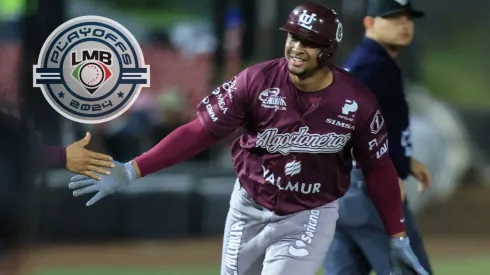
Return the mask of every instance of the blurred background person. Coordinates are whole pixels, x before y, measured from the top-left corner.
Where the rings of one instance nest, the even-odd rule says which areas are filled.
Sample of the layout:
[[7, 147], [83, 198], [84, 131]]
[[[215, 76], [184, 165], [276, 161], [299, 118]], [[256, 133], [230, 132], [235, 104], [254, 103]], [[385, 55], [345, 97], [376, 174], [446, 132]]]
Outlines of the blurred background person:
[[[21, 71], [27, 67], [32, 69], [32, 64], [27, 65], [21, 64], [24, 60], [21, 39], [24, 33], [23, 26], [25, 1], [0, 1], [0, 134], [0, 274], [18, 274], [25, 259], [25, 250], [30, 238], [36, 215], [38, 193], [36, 192], [39, 181], [46, 169], [63, 169], [75, 173], [81, 172], [94, 178], [100, 178], [93, 172], [106, 173], [113, 165], [110, 156], [90, 151], [85, 148], [90, 142], [91, 136], [88, 132], [84, 138], [68, 143], [64, 146], [55, 142], [47, 142], [43, 134], [37, 130], [33, 118], [35, 109], [30, 109], [29, 94], [21, 89], [32, 90], [25, 87], [32, 86], [32, 82], [22, 77]], [[48, 119], [47, 124], [54, 122]]]
[[[425, 270], [431, 273], [428, 257], [404, 192], [404, 180], [413, 175], [425, 189], [431, 186], [431, 174], [425, 164], [412, 157], [412, 146], [409, 108], [403, 86], [402, 73], [395, 61], [402, 50], [412, 42], [414, 35], [414, 19], [423, 17], [424, 13], [413, 8], [411, 1], [369, 0], [367, 4], [367, 14], [363, 21], [365, 29], [364, 39], [345, 62], [344, 68], [370, 88], [377, 98], [384, 120], [372, 123], [385, 124], [388, 130], [388, 137], [383, 140], [371, 140], [369, 144], [370, 148], [383, 148], [376, 152], [378, 157], [388, 152], [396, 168], [404, 202], [404, 219], [399, 221], [405, 223], [411, 247]], [[380, 218], [367, 195], [365, 183], [361, 169], [354, 169], [351, 174], [351, 186], [346, 196], [340, 199], [339, 209], [339, 218], [333, 243], [325, 262], [325, 272], [332, 275], [351, 274], [370, 274], [372, 270], [379, 274], [388, 274], [392, 272], [389, 259], [389, 244]], [[416, 274], [416, 271], [407, 268], [406, 274]]]
[[43, 169], [65, 169], [76, 174], [80, 172], [95, 179], [101, 179], [93, 172], [105, 174], [109, 172], [100, 167], [114, 167], [109, 156], [92, 152], [84, 148], [90, 141], [90, 135], [66, 147], [44, 145], [38, 135], [27, 122], [7, 111], [13, 109], [4, 97], [0, 102], [0, 160], [0, 274], [14, 274], [18, 271], [20, 258], [19, 251], [26, 240], [26, 233], [29, 229], [33, 186], [36, 179], [42, 173]]

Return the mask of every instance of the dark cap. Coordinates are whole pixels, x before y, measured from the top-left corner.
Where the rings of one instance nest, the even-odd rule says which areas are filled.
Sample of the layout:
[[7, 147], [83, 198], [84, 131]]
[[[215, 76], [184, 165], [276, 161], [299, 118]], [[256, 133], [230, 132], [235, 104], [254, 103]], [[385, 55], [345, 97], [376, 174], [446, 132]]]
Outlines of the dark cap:
[[425, 16], [424, 12], [413, 9], [410, 0], [367, 0], [367, 16], [380, 17], [385, 17], [399, 13], [406, 13], [410, 14], [414, 18], [419, 18]]

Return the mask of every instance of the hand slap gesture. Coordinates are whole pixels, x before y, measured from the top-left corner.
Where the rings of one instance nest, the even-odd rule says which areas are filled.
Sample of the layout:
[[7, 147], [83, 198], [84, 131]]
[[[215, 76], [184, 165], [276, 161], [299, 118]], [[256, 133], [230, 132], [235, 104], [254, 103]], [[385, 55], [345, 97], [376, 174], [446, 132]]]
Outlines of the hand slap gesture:
[[107, 155], [90, 151], [84, 148], [89, 144], [91, 138], [91, 134], [87, 132], [84, 138], [70, 145], [66, 149], [66, 169], [71, 172], [82, 175], [84, 175], [96, 180], [101, 180], [100, 176], [96, 175], [94, 172], [104, 175], [109, 175], [110, 171], [101, 168], [113, 168], [112, 157]]

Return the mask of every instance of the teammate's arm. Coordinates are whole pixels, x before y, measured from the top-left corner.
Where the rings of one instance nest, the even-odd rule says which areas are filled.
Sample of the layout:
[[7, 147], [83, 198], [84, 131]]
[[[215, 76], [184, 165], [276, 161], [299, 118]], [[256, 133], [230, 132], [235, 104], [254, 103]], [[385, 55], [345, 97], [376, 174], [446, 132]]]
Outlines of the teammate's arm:
[[66, 164], [66, 148], [61, 146], [58, 146], [44, 145], [42, 149], [45, 163], [48, 168], [64, 168]]
[[387, 234], [393, 237], [401, 237], [405, 236], [405, 230], [402, 205], [402, 200], [398, 177], [396, 170], [388, 154], [388, 142], [386, 129], [383, 117], [378, 110], [374, 109], [366, 112], [365, 120], [358, 122], [353, 137], [354, 146], [353, 150], [356, 161], [359, 165], [363, 172], [366, 184], [367, 191], [381, 218], [385, 227]]
[[43, 145], [43, 149], [44, 161], [48, 169], [49, 168], [63, 168], [73, 173], [85, 175], [89, 177], [98, 180], [102, 179], [95, 173], [104, 174], [109, 174], [109, 172], [101, 167], [110, 168], [114, 167], [111, 156], [91, 151], [85, 148], [89, 143], [91, 139], [90, 133], [87, 133], [84, 138], [71, 144], [65, 148], [66, 147], [57, 146]]

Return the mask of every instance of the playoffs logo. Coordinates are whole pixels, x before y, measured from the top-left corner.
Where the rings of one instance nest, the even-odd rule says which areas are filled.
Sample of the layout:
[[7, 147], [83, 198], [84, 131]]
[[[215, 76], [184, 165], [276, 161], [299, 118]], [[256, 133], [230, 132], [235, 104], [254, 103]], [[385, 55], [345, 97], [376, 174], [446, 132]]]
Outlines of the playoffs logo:
[[92, 95], [110, 79], [113, 75], [111, 70], [113, 55], [110, 51], [85, 49], [80, 51], [81, 52], [74, 51], [70, 54], [71, 58], [72, 77], [91, 95]]
[[124, 113], [134, 103], [143, 87], [149, 87], [149, 66], [145, 64], [143, 54], [139, 45], [135, 38], [128, 30], [118, 23], [108, 18], [97, 16], [83, 16], [69, 20], [54, 30], [45, 42], [40, 53], [37, 65], [34, 65], [34, 87], [39, 87], [50, 105], [60, 114], [73, 121], [89, 124], [95, 124], [109, 121]]

